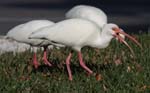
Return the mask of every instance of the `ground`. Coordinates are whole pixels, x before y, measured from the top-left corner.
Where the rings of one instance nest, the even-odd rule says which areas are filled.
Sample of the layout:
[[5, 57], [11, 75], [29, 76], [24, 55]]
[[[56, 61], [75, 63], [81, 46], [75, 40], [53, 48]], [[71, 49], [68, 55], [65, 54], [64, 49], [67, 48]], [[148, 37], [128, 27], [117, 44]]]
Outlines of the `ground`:
[[84, 60], [88, 67], [94, 71], [94, 74], [89, 76], [81, 67], [80, 69], [79, 63], [77, 59], [77, 54], [75, 51], [72, 58], [71, 63], [71, 68], [73, 72], [73, 81], [69, 81], [65, 64], [65, 60], [70, 50], [69, 48], [55, 49], [51, 50], [48, 59], [53, 63], [53, 67], [48, 67], [43, 64], [41, 58], [42, 53], [40, 50], [38, 53], [38, 57], [41, 65], [38, 69], [34, 69], [31, 60], [32, 54], [28, 51], [23, 53], [19, 53], [14, 56], [13, 57], [13, 53], [6, 53], [0, 56], [0, 91], [14, 92], [18, 91], [19, 92], [39, 92], [66, 93], [99, 93], [103, 92], [116, 93], [129, 93], [146, 92], [150, 92], [150, 54], [150, 35], [144, 34], [140, 35], [135, 35], [135, 36], [143, 46], [143, 50], [138, 47], [128, 40], [127, 40], [133, 49], [135, 53], [135, 58], [131, 53], [127, 47], [122, 44], [120, 44], [114, 40], [111, 42], [110, 46], [104, 49], [100, 49], [100, 50], [87, 47], [82, 49]]

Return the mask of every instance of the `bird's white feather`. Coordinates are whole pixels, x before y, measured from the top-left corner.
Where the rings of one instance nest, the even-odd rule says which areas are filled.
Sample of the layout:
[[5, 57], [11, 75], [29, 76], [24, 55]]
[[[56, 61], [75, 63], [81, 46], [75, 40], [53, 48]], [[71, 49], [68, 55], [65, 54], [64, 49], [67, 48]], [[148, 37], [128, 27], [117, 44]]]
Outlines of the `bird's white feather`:
[[80, 49], [84, 46], [89, 46], [96, 47], [97, 42], [96, 42], [100, 36], [100, 31], [99, 27], [92, 22], [87, 20], [81, 19], [69, 19], [67, 20], [66, 20], [59, 22], [54, 25], [45, 27], [40, 29], [34, 33], [33, 32], [30, 36], [30, 38], [37, 39], [39, 38], [40, 39], [42, 38], [51, 41], [49, 42], [53, 42], [61, 44], [72, 47], [76, 50], [80, 51]]
[[[107, 15], [103, 12], [104, 11], [99, 8], [93, 7], [95, 6], [83, 5], [78, 5], [69, 10], [66, 14], [66, 18], [80, 18], [85, 19], [91, 21], [95, 23], [99, 26], [101, 30], [99, 31], [102, 31], [104, 26], [105, 24], [109, 24], [107, 22]], [[121, 37], [125, 38], [125, 36], [121, 34], [119, 34]]]
[[92, 6], [86, 5], [78, 5], [69, 10], [66, 14], [66, 18], [81, 18], [89, 20], [96, 23], [101, 29], [105, 23], [106, 25], [107, 21], [107, 17], [105, 13], [100, 9]]
[[13, 39], [19, 42], [25, 43], [36, 46], [37, 45], [42, 45], [47, 44], [47, 41], [42, 40], [38, 39], [29, 39], [29, 35], [34, 32], [40, 28], [45, 27], [51, 25], [55, 24], [54, 23], [54, 22], [46, 20], [32, 20], [34, 21], [30, 21], [23, 24], [21, 24], [13, 28], [7, 33], [6, 37]]

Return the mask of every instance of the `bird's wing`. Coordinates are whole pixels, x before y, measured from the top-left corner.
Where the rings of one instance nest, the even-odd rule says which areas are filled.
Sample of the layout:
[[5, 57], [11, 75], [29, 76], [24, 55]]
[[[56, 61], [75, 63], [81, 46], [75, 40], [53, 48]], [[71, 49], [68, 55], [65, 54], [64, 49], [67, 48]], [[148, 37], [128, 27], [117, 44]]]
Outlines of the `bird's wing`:
[[[34, 33], [33, 32], [30, 36], [30, 38], [37, 39], [42, 39], [49, 40], [51, 42], [55, 42], [61, 44], [69, 45], [78, 44], [82, 42], [86, 42], [87, 38], [94, 33], [98, 33], [99, 32], [99, 28], [94, 24], [91, 22], [86, 20], [80, 19], [70, 19], [68, 20], [62, 21], [57, 23], [54, 25], [46, 27], [40, 29]], [[90, 39], [96, 38], [91, 36]]]
[[7, 33], [6, 38], [10, 38], [16, 40], [16, 41], [26, 43], [35, 45], [40, 43], [41, 41], [42, 43], [42, 40], [38, 40], [28, 39], [29, 35], [33, 32], [34, 32], [39, 29], [43, 27], [50, 26], [48, 25], [53, 25], [54, 23], [54, 22], [47, 20], [31, 20], [33, 21], [29, 21], [23, 24], [17, 25], [17, 26], [13, 28]]
[[6, 38], [16, 38], [14, 37], [18, 38], [18, 37], [22, 38], [28, 36], [28, 34], [29, 34], [37, 30], [38, 29], [49, 25], [53, 25], [54, 23], [54, 22], [46, 20], [33, 20], [22, 24], [20, 24], [9, 30], [6, 36]]
[[16, 37], [20, 36], [20, 34], [16, 34], [24, 27], [25, 24], [21, 24], [14, 27], [15, 28], [10, 29], [6, 35], [7, 40], [9, 38], [10, 39], [14, 39], [14, 37]]
[[106, 25], [107, 21], [107, 17], [105, 13], [100, 9], [92, 6], [84, 5], [80, 5], [76, 6], [69, 10], [66, 14], [66, 18], [81, 18], [89, 20], [96, 23], [98, 26], [102, 28], [105, 23]]
[[30, 21], [26, 23], [25, 24], [24, 29], [29, 30], [31, 32], [33, 32], [38, 29], [44, 27], [51, 25], [53, 25], [55, 23], [49, 20], [33, 20], [31, 21]]

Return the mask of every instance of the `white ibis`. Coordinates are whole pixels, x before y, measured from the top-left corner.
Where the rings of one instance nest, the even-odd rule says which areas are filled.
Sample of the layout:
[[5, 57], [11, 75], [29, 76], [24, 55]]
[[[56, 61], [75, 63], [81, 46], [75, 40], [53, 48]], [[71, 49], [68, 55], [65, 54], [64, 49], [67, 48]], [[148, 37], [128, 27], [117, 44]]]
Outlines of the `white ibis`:
[[36, 57], [35, 47], [37, 46], [41, 46], [44, 47], [44, 52], [43, 59], [45, 64], [51, 66], [51, 64], [47, 59], [47, 55], [46, 50], [48, 45], [48, 41], [47, 40], [39, 39], [30, 39], [28, 38], [31, 33], [34, 32], [43, 27], [50, 26], [54, 24], [54, 22], [46, 20], [32, 20], [34, 21], [30, 21], [23, 24], [21, 24], [13, 28], [7, 33], [6, 37], [17, 41], [20, 42], [28, 44], [32, 45], [30, 46], [35, 46], [33, 50], [34, 50], [34, 52], [33, 63], [35, 68], [38, 68], [39, 64]]
[[[30, 38], [35, 39], [42, 39], [49, 40], [49, 43], [52, 44], [61, 44], [70, 47], [76, 51], [78, 52], [78, 56], [81, 67], [85, 69], [89, 74], [92, 74], [94, 72], [88, 68], [84, 63], [82, 57], [81, 50], [84, 46], [88, 46], [98, 48], [106, 48], [109, 44], [112, 38], [116, 37], [122, 42], [130, 48], [130, 47], [124, 39], [118, 35], [118, 33], [122, 34], [126, 36], [140, 46], [141, 46], [139, 42], [137, 41], [132, 37], [124, 32], [122, 32], [118, 26], [114, 24], [105, 24], [101, 30], [95, 23], [94, 23], [90, 21], [82, 19], [77, 19], [70, 19], [59, 22], [52, 26], [48, 26], [38, 30], [30, 35]], [[70, 60], [72, 55], [71, 51], [70, 53], [66, 60], [66, 64], [68, 72], [69, 78], [69, 80], [72, 80], [72, 76], [70, 66]]]
[[[103, 28], [104, 25], [108, 23], [107, 15], [104, 13], [104, 11], [96, 7], [87, 5], [78, 5], [72, 8], [66, 13], [65, 17], [69, 19], [74, 18], [80, 18], [85, 19], [91, 21], [95, 23], [101, 28]], [[125, 36], [121, 34], [119, 34], [124, 40], [125, 38]]]

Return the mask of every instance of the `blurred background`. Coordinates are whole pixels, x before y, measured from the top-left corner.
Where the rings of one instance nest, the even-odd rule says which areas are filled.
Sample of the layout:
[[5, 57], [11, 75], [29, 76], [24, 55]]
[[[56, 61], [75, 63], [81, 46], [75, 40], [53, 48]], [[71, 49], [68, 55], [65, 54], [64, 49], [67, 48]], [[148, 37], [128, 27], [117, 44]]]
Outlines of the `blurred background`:
[[128, 32], [135, 33], [143, 33], [141, 32], [147, 33], [149, 29], [150, 25], [150, 0], [1, 0], [0, 3], [0, 35], [5, 35], [9, 29], [10, 30], [13, 27], [17, 25], [31, 20], [38, 19], [46, 19], [51, 20], [57, 22], [64, 19], [65, 13], [71, 8], [76, 5], [84, 4], [89, 5], [95, 6], [102, 9], [107, 15], [108, 17], [108, 21], [111, 22], [118, 24], [122, 28], [126, 31]]

